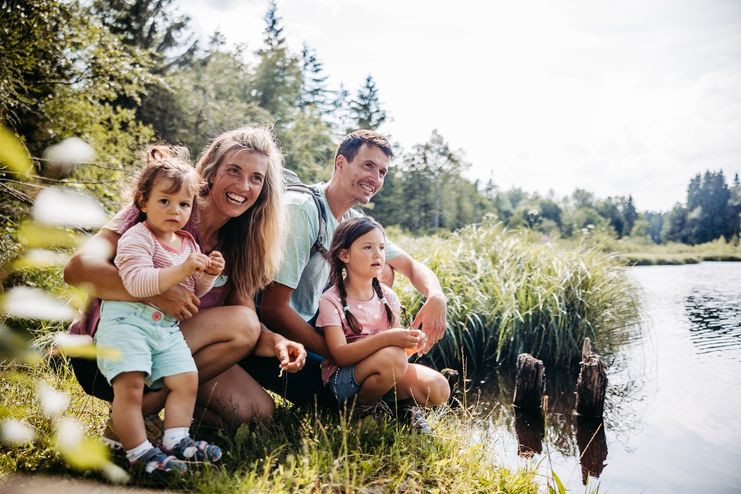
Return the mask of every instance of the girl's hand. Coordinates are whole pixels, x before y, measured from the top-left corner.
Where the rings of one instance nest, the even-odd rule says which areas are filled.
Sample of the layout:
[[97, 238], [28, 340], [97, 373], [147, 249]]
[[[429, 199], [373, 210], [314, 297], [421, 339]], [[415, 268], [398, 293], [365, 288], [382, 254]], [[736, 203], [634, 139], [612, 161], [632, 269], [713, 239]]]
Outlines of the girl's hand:
[[390, 329], [384, 332], [386, 334], [389, 341], [389, 345], [396, 346], [406, 349], [418, 349], [423, 338], [424, 334], [421, 330], [400, 328], [393, 328], [395, 329]]
[[213, 251], [208, 255], [209, 263], [204, 272], [212, 276], [217, 276], [221, 274], [225, 266], [225, 261], [222, 255], [219, 251]]
[[275, 344], [275, 357], [280, 361], [281, 375], [284, 371], [293, 373], [297, 372], [303, 368], [304, 366], [307, 354], [303, 345], [297, 342], [281, 337], [280, 336]]
[[206, 255], [198, 253], [191, 253], [182, 265], [182, 269], [191, 276], [194, 272], [205, 271], [209, 264], [209, 259]]

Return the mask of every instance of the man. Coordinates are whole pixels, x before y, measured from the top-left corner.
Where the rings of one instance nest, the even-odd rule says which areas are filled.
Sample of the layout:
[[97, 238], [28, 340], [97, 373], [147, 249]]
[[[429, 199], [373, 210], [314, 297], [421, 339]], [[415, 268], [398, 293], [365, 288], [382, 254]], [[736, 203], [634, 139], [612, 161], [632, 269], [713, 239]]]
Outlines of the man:
[[[302, 343], [308, 351], [317, 354], [311, 363], [308, 359], [304, 370], [283, 380], [277, 380], [278, 372], [274, 363], [260, 358], [249, 358], [243, 364], [246, 370], [263, 385], [281, 394], [294, 403], [311, 403], [323, 389], [319, 367], [320, 357], [329, 355], [323, 336], [312, 325], [316, 317], [320, 297], [329, 279], [330, 267], [322, 253], [313, 247], [320, 230], [318, 205], [309, 193], [289, 191], [287, 195], [287, 237], [281, 267], [273, 282], [263, 291], [260, 306], [260, 318], [267, 326], [289, 338]], [[334, 231], [342, 220], [362, 214], [350, 208], [360, 204], [367, 204], [382, 187], [393, 155], [392, 149], [384, 136], [370, 130], [358, 130], [346, 136], [339, 145], [335, 155], [333, 175], [328, 183], [318, 185], [320, 200], [326, 212], [326, 230], [325, 249], [329, 248]], [[447, 300], [442, 292], [438, 279], [430, 269], [415, 260], [391, 242], [386, 243], [386, 264], [409, 278], [413, 286], [425, 296], [426, 300], [412, 324], [412, 328], [421, 328], [428, 337], [423, 352], [427, 352], [444, 335]]]

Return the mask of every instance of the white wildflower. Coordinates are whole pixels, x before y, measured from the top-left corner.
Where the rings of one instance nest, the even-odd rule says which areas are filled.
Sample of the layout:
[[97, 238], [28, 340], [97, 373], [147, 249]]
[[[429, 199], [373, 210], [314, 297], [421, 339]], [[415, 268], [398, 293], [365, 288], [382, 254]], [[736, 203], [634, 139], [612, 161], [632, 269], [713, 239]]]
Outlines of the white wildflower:
[[12, 288], [7, 292], [2, 305], [2, 310], [7, 314], [15, 317], [32, 319], [66, 321], [71, 321], [75, 315], [75, 311], [64, 302], [49, 295], [42, 290], [22, 286]]
[[13, 445], [20, 445], [27, 444], [33, 441], [35, 436], [34, 428], [23, 422], [15, 419], [4, 419], [0, 425], [0, 434], [3, 442]]
[[46, 417], [53, 418], [62, 414], [68, 407], [70, 402], [70, 398], [66, 392], [59, 391], [43, 382], [39, 381], [37, 384], [37, 394], [41, 407], [42, 411]]
[[60, 450], [73, 450], [81, 443], [84, 437], [84, 431], [82, 423], [75, 419], [68, 417], [63, 417], [56, 421], [56, 442]]
[[117, 465], [109, 461], [103, 465], [102, 472], [106, 478], [110, 481], [114, 483], [121, 484], [127, 483], [130, 477], [126, 471]]
[[95, 159], [95, 151], [88, 143], [77, 137], [70, 137], [57, 144], [47, 147], [42, 155], [44, 159], [58, 166], [68, 166], [79, 163], [92, 163]]
[[39, 193], [32, 209], [32, 214], [35, 221], [47, 225], [83, 228], [100, 228], [106, 221], [106, 214], [104, 209], [95, 198], [69, 189], [49, 188]]

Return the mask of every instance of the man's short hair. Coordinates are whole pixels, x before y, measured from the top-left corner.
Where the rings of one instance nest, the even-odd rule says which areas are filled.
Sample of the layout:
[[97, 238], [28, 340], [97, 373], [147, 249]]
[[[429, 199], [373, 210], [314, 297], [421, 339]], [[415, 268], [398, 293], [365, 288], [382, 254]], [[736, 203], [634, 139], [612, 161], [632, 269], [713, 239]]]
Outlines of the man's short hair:
[[335, 163], [338, 156], [343, 155], [349, 163], [354, 159], [363, 144], [378, 146], [389, 159], [393, 158], [393, 151], [386, 137], [379, 133], [371, 130], [361, 129], [353, 132], [344, 137], [337, 149], [335, 155]]

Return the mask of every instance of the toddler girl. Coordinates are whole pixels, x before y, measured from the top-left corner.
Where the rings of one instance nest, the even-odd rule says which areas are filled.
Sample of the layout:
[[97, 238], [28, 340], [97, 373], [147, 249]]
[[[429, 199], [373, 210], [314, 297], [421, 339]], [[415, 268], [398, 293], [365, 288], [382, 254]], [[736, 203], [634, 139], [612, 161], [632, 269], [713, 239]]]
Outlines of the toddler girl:
[[[326, 359], [322, 364], [322, 377], [341, 404], [356, 397], [359, 406], [377, 404], [384, 398], [393, 399], [394, 390], [400, 403], [414, 403], [424, 406], [435, 406], [446, 402], [450, 392], [448, 383], [443, 375], [427, 367], [408, 363], [408, 356], [425, 347], [426, 336], [421, 330], [400, 328], [400, 303], [393, 291], [378, 281], [386, 260], [384, 254], [385, 235], [381, 226], [371, 218], [360, 217], [345, 221], [336, 230], [329, 253], [331, 268], [331, 282], [333, 286], [321, 296], [316, 327], [323, 331], [332, 361]], [[423, 416], [419, 424], [419, 411], [407, 407], [412, 414], [410, 418], [419, 431], [430, 432]]]
[[[156, 472], [182, 472], [188, 469], [185, 461], [217, 461], [222, 455], [219, 447], [189, 438], [189, 431], [195, 404], [198, 381], [196, 365], [175, 319], [166, 315], [157, 308], [142, 302], [102, 301], [101, 318], [95, 337], [97, 346], [115, 349], [119, 355], [114, 358], [103, 351], [98, 357], [98, 367], [114, 389], [111, 420], [130, 463], [141, 468], [149, 474]], [[181, 229], [190, 219], [201, 182], [194, 168], [183, 159], [166, 155], [155, 148], [149, 152], [147, 166], [140, 174], [134, 190], [134, 204], [140, 212], [141, 221], [123, 234], [118, 243], [117, 254], [114, 261], [126, 289], [133, 298], [142, 299], [159, 294], [178, 284], [194, 292], [199, 298], [209, 291], [224, 268], [224, 259], [218, 251], [204, 256], [193, 236]], [[166, 386], [169, 390], [165, 405], [165, 429], [160, 449], [147, 440], [142, 412], [142, 398], [145, 384], [154, 390]]]

